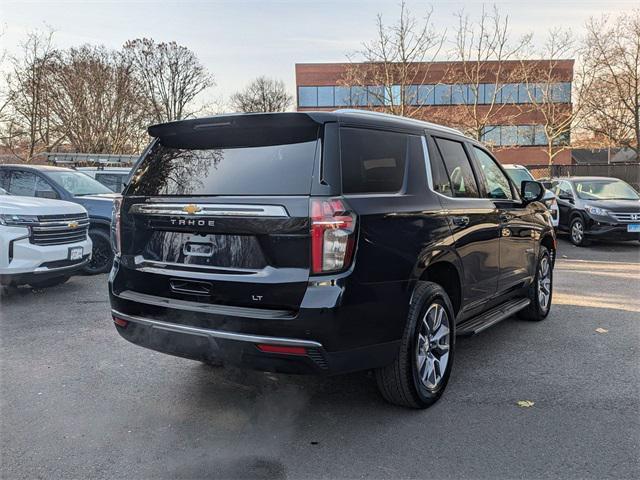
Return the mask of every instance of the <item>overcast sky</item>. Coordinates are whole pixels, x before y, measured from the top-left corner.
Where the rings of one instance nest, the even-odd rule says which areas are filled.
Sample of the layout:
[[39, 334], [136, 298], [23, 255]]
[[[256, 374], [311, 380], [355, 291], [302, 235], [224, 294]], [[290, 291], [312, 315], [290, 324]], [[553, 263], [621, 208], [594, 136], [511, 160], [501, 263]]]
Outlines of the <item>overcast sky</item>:
[[[126, 40], [141, 37], [151, 37], [159, 41], [173, 40], [192, 49], [215, 77], [217, 85], [210, 95], [227, 97], [255, 77], [262, 74], [283, 79], [294, 92], [294, 63], [344, 61], [346, 53], [356, 50], [360, 43], [374, 35], [376, 13], [381, 13], [391, 24], [397, 16], [398, 0], [321, 0], [191, 1], [171, 2], [158, 0], [150, 1], [14, 1], [0, 0], [0, 26], [5, 33], [1, 39], [3, 50], [14, 53], [26, 32], [51, 26], [56, 32], [54, 41], [59, 48], [86, 43], [101, 43], [114, 48], [120, 47]], [[621, 0], [540, 0], [522, 1], [496, 1], [502, 12], [509, 15], [515, 36], [532, 31], [540, 40], [551, 26], [565, 26], [580, 34], [585, 20], [591, 15], [614, 14], [636, 7], [639, 1]], [[408, 1], [409, 8], [418, 15], [432, 4], [437, 26], [453, 30], [456, 21], [453, 13], [463, 8], [472, 15], [480, 11], [483, 1], [442, 1], [430, 2]]]

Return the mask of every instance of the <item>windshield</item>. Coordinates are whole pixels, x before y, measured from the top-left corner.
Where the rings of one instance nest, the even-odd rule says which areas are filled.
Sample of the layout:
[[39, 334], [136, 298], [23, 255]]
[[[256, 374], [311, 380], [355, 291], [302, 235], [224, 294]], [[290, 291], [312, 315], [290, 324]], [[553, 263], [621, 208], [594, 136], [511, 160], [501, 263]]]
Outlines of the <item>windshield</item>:
[[577, 194], [580, 199], [587, 200], [612, 200], [616, 199], [623, 200], [637, 200], [640, 198], [637, 192], [629, 185], [623, 181], [619, 180], [589, 180], [587, 181], [575, 181], [574, 183]]
[[533, 176], [529, 172], [527, 169], [513, 168], [505, 168], [508, 175], [512, 181], [519, 189], [522, 181], [529, 181], [534, 180]]
[[113, 194], [113, 191], [87, 175], [73, 170], [67, 171], [50, 171], [46, 172], [46, 175], [61, 186], [70, 193], [75, 196], [93, 195], [100, 194]]

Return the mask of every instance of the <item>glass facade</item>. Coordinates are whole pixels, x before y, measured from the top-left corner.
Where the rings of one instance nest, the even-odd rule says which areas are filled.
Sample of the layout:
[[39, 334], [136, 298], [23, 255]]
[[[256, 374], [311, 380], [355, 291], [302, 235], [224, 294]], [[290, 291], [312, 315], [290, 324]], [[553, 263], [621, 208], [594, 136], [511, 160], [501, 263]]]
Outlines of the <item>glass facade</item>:
[[[448, 105], [475, 104], [478, 98], [477, 104], [503, 103], [524, 104], [542, 101], [546, 96], [556, 103], [571, 103], [571, 82], [562, 82], [552, 84], [532, 84], [528, 86], [524, 83], [492, 84], [481, 84], [477, 85], [463, 84], [410, 85], [405, 87], [404, 102], [410, 105]], [[401, 85], [393, 85], [391, 89], [380, 86], [355, 87], [341, 86], [298, 86], [298, 107], [337, 107], [360, 106], [380, 106], [384, 104], [401, 104]]]
[[[544, 125], [492, 125], [485, 127], [481, 140], [488, 144], [496, 146], [543, 146], [547, 145], [547, 136], [545, 130]], [[562, 135], [554, 139], [553, 145], [567, 145], [570, 140], [570, 133], [567, 131]]]

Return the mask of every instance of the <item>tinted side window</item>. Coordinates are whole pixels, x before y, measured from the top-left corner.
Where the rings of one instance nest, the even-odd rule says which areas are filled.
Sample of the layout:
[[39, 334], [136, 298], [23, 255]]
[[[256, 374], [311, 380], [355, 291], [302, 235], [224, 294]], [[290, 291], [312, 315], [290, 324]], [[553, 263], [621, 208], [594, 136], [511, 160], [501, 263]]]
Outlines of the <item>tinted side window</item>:
[[433, 185], [433, 190], [439, 193], [450, 197], [454, 196], [446, 169], [441, 156], [436, 148], [430, 148], [430, 160]]
[[10, 171], [8, 170], [0, 170], [0, 188], [2, 188], [6, 191], [8, 192], [9, 191], [9, 187]]
[[474, 147], [474, 151], [483, 173], [487, 195], [489, 198], [500, 199], [511, 199], [513, 198], [508, 178], [506, 176], [499, 167], [494, 159], [491, 157], [484, 151], [477, 147]]
[[14, 195], [29, 196], [35, 196], [36, 175], [30, 172], [20, 171], [13, 171], [11, 178], [9, 192]]
[[49, 183], [41, 177], [37, 177], [36, 181], [35, 194], [37, 196], [42, 196], [48, 198], [57, 198], [57, 194]]
[[95, 179], [115, 192], [121, 192], [122, 188], [122, 181], [123, 177], [121, 175], [104, 173], [96, 173]]
[[439, 138], [435, 138], [436, 144], [444, 162], [450, 182], [452, 191], [455, 197], [479, 197], [478, 189], [471, 165], [462, 143], [455, 141]]
[[343, 193], [389, 193], [398, 192], [403, 186], [407, 152], [408, 136], [404, 134], [355, 128], [342, 128], [340, 136]]

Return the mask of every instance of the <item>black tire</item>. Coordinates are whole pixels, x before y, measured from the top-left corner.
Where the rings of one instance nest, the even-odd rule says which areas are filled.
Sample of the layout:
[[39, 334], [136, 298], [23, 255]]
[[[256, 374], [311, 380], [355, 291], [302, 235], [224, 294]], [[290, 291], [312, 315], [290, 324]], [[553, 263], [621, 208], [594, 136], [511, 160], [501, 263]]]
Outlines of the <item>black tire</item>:
[[110, 270], [113, 262], [114, 254], [111, 246], [111, 242], [109, 234], [106, 230], [98, 228], [93, 228], [89, 230], [89, 236], [93, 242], [92, 253], [92, 257], [89, 263], [84, 268], [84, 273], [91, 275], [105, 273]]
[[38, 289], [43, 288], [47, 288], [63, 284], [69, 280], [70, 276], [62, 276], [58, 277], [50, 278], [49, 279], [38, 281], [28, 283], [33, 288]]
[[[390, 403], [401, 406], [419, 409], [427, 408], [436, 402], [442, 395], [449, 379], [454, 358], [455, 344], [455, 317], [449, 297], [441, 286], [431, 282], [419, 282], [415, 289], [398, 355], [394, 362], [387, 366], [376, 370], [376, 378], [378, 387], [382, 396]], [[430, 311], [435, 304], [439, 305], [447, 315], [448, 327], [448, 352], [444, 372], [440, 371], [440, 381], [434, 383], [434, 387], [430, 388], [421, 380], [421, 374], [418, 370], [419, 352], [419, 333], [423, 325], [423, 320]], [[423, 366], [427, 366], [426, 360]]]
[[[530, 303], [527, 308], [520, 311], [517, 315], [521, 318], [532, 321], [540, 321], [545, 319], [548, 315], [551, 309], [553, 290], [553, 267], [551, 256], [549, 250], [542, 245], [539, 252], [538, 261], [536, 268], [536, 274], [534, 280], [529, 288], [528, 296]], [[542, 291], [540, 285], [541, 281], [544, 287]], [[545, 264], [549, 270], [545, 272]], [[547, 297], [544, 297], [545, 290]], [[546, 299], [546, 303], [541, 301]]]
[[578, 216], [573, 219], [570, 224], [569, 230], [569, 234], [570, 240], [573, 244], [577, 246], [584, 247], [588, 246], [590, 242], [586, 237], [586, 227], [583, 219]]

